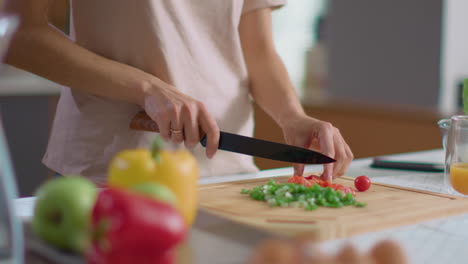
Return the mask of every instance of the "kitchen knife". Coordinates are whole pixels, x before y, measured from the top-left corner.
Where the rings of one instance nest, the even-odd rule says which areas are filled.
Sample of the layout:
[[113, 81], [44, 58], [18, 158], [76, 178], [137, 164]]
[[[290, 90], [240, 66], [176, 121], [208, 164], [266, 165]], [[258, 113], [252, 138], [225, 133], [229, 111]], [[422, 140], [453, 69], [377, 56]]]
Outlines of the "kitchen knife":
[[[220, 131], [219, 149], [238, 153], [270, 159], [288, 162], [308, 164], [322, 164], [335, 162], [335, 160], [323, 154], [307, 149], [279, 143], [263, 140]], [[160, 132], [156, 123], [144, 112], [138, 112], [130, 122], [130, 129], [141, 130], [156, 132]], [[201, 140], [201, 144], [206, 148], [206, 135]]]

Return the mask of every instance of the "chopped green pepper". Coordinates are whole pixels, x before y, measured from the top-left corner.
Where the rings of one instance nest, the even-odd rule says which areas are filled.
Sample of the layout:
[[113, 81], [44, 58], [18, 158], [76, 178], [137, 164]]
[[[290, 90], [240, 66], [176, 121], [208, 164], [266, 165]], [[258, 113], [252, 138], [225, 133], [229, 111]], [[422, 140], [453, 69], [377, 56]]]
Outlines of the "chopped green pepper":
[[365, 207], [367, 204], [356, 201], [355, 197], [350, 193], [343, 194], [340, 190], [336, 191], [329, 187], [324, 188], [316, 184], [310, 187], [306, 187], [302, 185], [291, 183], [285, 183], [281, 184], [277, 183], [273, 180], [269, 180], [266, 184], [254, 187], [251, 189], [242, 189], [240, 194], [248, 194], [253, 199], [267, 202], [271, 207], [275, 207], [279, 206], [284, 207], [300, 207], [310, 211], [316, 209], [320, 206], [335, 208], [339, 208], [346, 206], [353, 205], [357, 207]]

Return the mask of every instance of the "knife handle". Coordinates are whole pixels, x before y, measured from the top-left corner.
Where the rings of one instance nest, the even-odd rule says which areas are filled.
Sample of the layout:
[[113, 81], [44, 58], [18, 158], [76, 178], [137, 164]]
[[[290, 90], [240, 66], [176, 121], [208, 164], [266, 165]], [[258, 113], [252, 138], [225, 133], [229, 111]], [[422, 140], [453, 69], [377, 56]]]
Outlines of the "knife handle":
[[141, 111], [136, 114], [132, 119], [129, 126], [131, 129], [138, 130], [148, 131], [157, 132], [159, 133], [159, 128], [156, 122], [155, 122], [143, 111]]
[[[140, 111], [133, 117], [129, 125], [130, 129], [143, 131], [160, 132], [157, 123], [150, 118], [145, 111]], [[207, 141], [206, 134], [202, 131], [200, 130], [201, 139], [200, 139], [202, 146], [206, 147]]]

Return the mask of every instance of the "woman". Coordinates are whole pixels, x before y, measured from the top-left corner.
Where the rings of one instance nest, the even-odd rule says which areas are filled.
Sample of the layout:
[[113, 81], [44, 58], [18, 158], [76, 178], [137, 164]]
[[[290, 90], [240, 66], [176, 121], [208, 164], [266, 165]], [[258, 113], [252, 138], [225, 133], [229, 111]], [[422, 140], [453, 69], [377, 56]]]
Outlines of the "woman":
[[[89, 177], [98, 183], [105, 181], [106, 168], [112, 156], [122, 149], [148, 145], [153, 135], [147, 132], [133, 131], [127, 128], [132, 116], [143, 109], [159, 125], [161, 136], [167, 141], [184, 144], [198, 157], [202, 176], [257, 171], [251, 157], [222, 151], [216, 152], [220, 130], [251, 136], [253, 132], [252, 99], [270, 115], [281, 127], [287, 142], [297, 146], [314, 148], [336, 159], [336, 163], [324, 165], [323, 177], [329, 180], [344, 174], [353, 158], [352, 153], [339, 131], [329, 123], [312, 118], [305, 114], [294, 91], [285, 68], [274, 48], [271, 27], [271, 10], [284, 4], [284, 0], [209, 0], [199, 1], [177, 0], [143, 0], [139, 1], [117, 0], [87, 0], [71, 1], [72, 30], [70, 39], [48, 24], [46, 16], [51, 0], [8, 0], [5, 9], [20, 16], [22, 23], [13, 41], [7, 59], [8, 63], [64, 85], [58, 106], [48, 147], [43, 162], [51, 169], [61, 174], [78, 174]], [[205, 155], [199, 143], [201, 133], [206, 133], [208, 141]], [[295, 174], [302, 175], [304, 165], [295, 165]]]

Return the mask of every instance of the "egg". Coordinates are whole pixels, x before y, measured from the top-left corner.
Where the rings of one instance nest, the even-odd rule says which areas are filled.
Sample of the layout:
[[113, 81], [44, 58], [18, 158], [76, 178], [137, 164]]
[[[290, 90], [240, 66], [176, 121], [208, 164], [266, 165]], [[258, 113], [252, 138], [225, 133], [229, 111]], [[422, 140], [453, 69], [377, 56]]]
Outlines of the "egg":
[[248, 263], [251, 264], [278, 264], [297, 263], [301, 263], [301, 256], [299, 248], [294, 244], [284, 240], [274, 239], [270, 239], [260, 243], [255, 249]]
[[[336, 261], [334, 257], [328, 255], [322, 254], [324, 255], [316, 255], [308, 257], [305, 261], [300, 264], [340, 264], [340, 263]], [[287, 264], [291, 264], [293, 263], [289, 263]]]
[[307, 245], [303, 243], [302, 251], [303, 249], [303, 254], [305, 258], [304, 262], [300, 264], [336, 264], [334, 257], [326, 254], [322, 251], [320, 249], [316, 244], [312, 243], [308, 243]]
[[368, 255], [366, 254], [362, 254], [351, 244], [346, 244], [338, 253], [336, 256], [336, 262], [340, 264], [374, 264], [374, 260]]
[[394, 241], [390, 240], [384, 240], [377, 243], [371, 250], [370, 254], [377, 264], [405, 264], [409, 263], [403, 249], [399, 244]]

